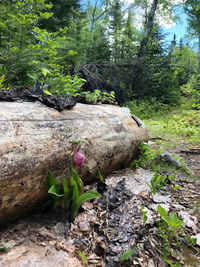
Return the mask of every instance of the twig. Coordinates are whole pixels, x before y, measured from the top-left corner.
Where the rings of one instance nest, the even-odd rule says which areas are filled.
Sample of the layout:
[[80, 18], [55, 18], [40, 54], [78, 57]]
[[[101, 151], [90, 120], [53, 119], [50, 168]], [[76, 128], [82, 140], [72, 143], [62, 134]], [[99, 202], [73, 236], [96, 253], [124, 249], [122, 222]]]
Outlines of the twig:
[[148, 139], [151, 140], [158, 140], [169, 141], [169, 140], [159, 137], [152, 137]]
[[185, 153], [196, 154], [200, 154], [200, 149], [192, 149], [190, 150], [181, 150], [180, 153]]

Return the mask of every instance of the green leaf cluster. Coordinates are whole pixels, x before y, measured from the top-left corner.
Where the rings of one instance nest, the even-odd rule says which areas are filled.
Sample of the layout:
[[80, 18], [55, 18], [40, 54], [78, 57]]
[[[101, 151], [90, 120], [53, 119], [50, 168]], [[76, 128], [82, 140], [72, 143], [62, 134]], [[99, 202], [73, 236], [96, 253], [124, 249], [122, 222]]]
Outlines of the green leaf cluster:
[[176, 228], [180, 227], [184, 225], [184, 221], [179, 219], [176, 213], [174, 213], [174, 212], [169, 215], [167, 213], [165, 209], [160, 205], [158, 205], [157, 210], [161, 217], [170, 227], [174, 232], [175, 228]]
[[115, 93], [114, 91], [108, 92], [104, 92], [106, 91], [101, 92], [100, 90], [95, 90], [92, 92], [88, 92], [86, 91], [81, 93], [82, 96], [84, 96], [87, 102], [95, 104], [99, 102], [112, 104], [116, 104], [115, 97]]
[[52, 197], [54, 201], [54, 207], [56, 206], [63, 201], [64, 201], [64, 207], [67, 211], [69, 213], [69, 217], [70, 221], [73, 221], [78, 212], [79, 209], [81, 205], [85, 202], [96, 198], [100, 196], [99, 192], [93, 191], [88, 191], [84, 193], [82, 192], [83, 188], [83, 184], [76, 170], [73, 169], [71, 165], [70, 164], [69, 171], [69, 177], [70, 179], [69, 184], [65, 177], [63, 174], [62, 184], [59, 184], [56, 180], [54, 174], [51, 172], [48, 174], [46, 182], [46, 187], [48, 192]]
[[155, 195], [158, 189], [163, 189], [166, 183], [166, 176], [165, 176], [161, 174], [155, 173], [151, 179], [150, 181], [150, 185], [147, 181], [146, 183], [152, 191]]

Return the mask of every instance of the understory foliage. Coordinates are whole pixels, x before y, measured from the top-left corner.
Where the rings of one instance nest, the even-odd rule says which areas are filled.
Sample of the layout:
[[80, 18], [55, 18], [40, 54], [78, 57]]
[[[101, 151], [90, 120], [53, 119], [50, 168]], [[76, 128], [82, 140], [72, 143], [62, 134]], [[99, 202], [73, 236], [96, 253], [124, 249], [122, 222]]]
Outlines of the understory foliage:
[[[194, 101], [187, 92], [187, 97], [182, 97], [180, 106], [172, 106], [160, 103], [153, 100], [149, 100], [145, 99], [140, 101], [132, 101], [127, 104], [131, 111], [144, 121], [149, 127], [148, 128], [150, 135], [158, 137], [161, 141], [165, 143], [165, 146], [170, 145], [172, 146], [176, 144], [176, 140], [193, 144], [199, 144], [200, 128], [200, 113], [198, 109], [193, 109]], [[188, 93], [188, 87], [184, 88]]]
[[69, 168], [69, 175], [70, 179], [69, 184], [65, 177], [63, 174], [62, 184], [59, 184], [56, 180], [53, 173], [49, 172], [47, 179], [46, 185], [48, 193], [51, 195], [54, 201], [54, 207], [56, 207], [59, 203], [63, 202], [63, 206], [65, 209], [67, 214], [70, 221], [73, 221], [78, 212], [79, 209], [81, 205], [85, 202], [96, 198], [100, 196], [98, 192], [94, 191], [90, 191], [83, 193], [83, 184], [76, 170], [74, 170], [71, 165]]
[[[151, 4], [146, 1], [134, 1], [126, 10], [123, 2], [119, 0], [105, 1], [77, 1], [65, 0], [53, 1], [37, 0], [17, 1], [9, 0], [0, 2], [0, 87], [5, 90], [20, 87], [32, 87], [38, 81], [49, 86], [48, 91], [52, 94], [59, 94], [63, 96], [76, 96], [81, 93], [82, 87], [85, 81], [79, 75], [78, 69], [80, 64], [84, 65], [92, 73], [103, 78], [109, 82], [117, 93], [119, 103], [125, 102], [136, 99], [147, 98], [165, 105], [176, 104], [180, 102], [180, 97], [185, 91], [181, 89], [190, 85], [196, 109], [199, 105], [199, 86], [198, 71], [199, 67], [197, 54], [181, 39], [178, 45], [175, 36], [170, 45], [163, 42], [165, 37], [157, 21], [156, 16], [170, 14], [170, 4], [163, 0], [163, 14], [159, 10], [160, 4], [158, 0], [152, 22], [150, 18]], [[145, 12], [139, 22], [136, 14], [138, 9], [142, 8]], [[112, 95], [102, 95], [101, 100], [107, 97], [106, 101], [114, 102]], [[100, 88], [92, 88], [92, 92], [97, 92]], [[94, 95], [91, 103], [99, 96]], [[138, 21], [141, 27], [137, 27]]]
[[[67, 178], [62, 174], [62, 184], [58, 183], [54, 175], [51, 171], [48, 174], [46, 182], [46, 188], [48, 192], [52, 197], [54, 202], [52, 207], [56, 207], [59, 204], [61, 204], [61, 207], [65, 209], [68, 218], [72, 222], [77, 214], [81, 205], [85, 202], [96, 198], [101, 195], [97, 192], [92, 190], [84, 193], [84, 186], [82, 181], [77, 172], [72, 165], [72, 158], [69, 167], [69, 177]], [[80, 167], [84, 164], [85, 158], [84, 154], [79, 151], [79, 146], [80, 142], [85, 142], [81, 139], [76, 139], [72, 141], [73, 162], [74, 166]]]

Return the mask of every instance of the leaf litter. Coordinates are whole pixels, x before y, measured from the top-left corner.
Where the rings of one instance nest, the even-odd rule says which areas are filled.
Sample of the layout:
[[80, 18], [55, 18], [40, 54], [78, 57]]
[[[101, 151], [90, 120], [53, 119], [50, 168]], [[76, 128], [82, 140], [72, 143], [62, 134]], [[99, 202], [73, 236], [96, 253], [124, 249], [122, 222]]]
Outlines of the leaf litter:
[[[15, 223], [1, 229], [0, 234], [0, 266], [22, 267], [23, 266], [67, 266], [105, 266], [109, 267], [124, 266], [140, 266], [144, 267], [163, 266], [168, 266], [162, 259], [162, 252], [164, 248], [163, 241], [158, 238], [156, 222], [161, 219], [157, 211], [157, 206], [160, 205], [168, 212], [175, 212], [185, 221], [184, 231], [188, 236], [197, 238], [197, 245], [189, 248], [182, 238], [179, 241], [179, 246], [173, 243], [174, 253], [169, 255], [169, 260], [176, 262], [177, 266], [200, 266], [199, 244], [200, 220], [200, 179], [199, 175], [198, 164], [193, 158], [194, 156], [199, 160], [199, 154], [195, 155], [187, 153], [184, 157], [194, 171], [197, 177], [196, 181], [186, 179], [186, 176], [182, 174], [177, 174], [177, 184], [182, 187], [178, 190], [174, 190], [170, 188], [160, 190], [153, 196], [146, 182], [150, 182], [154, 172], [140, 168], [136, 170], [127, 169], [118, 171], [108, 176], [106, 180], [98, 184], [89, 185], [87, 189], [92, 189], [101, 191], [101, 197], [92, 201], [84, 203], [79, 213], [72, 224], [66, 221], [62, 211], [58, 209], [54, 211], [47, 210], [33, 214], [28, 217], [20, 219]], [[143, 221], [142, 207], [146, 210], [147, 219], [145, 223]], [[124, 255], [129, 257], [123, 259]]]

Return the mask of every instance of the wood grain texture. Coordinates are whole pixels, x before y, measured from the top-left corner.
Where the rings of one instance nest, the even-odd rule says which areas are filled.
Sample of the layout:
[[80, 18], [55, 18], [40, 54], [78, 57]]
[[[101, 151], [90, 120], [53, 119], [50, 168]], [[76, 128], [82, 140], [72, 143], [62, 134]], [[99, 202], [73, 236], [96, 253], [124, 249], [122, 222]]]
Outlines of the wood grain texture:
[[46, 177], [49, 170], [53, 171], [57, 177], [63, 173], [67, 174], [71, 153], [71, 143], [74, 139], [78, 138], [86, 140], [82, 144], [81, 150], [85, 155], [86, 159], [84, 165], [78, 170], [81, 177], [85, 183], [91, 182], [95, 178], [98, 168], [102, 174], [106, 174], [123, 167], [127, 166], [131, 159], [137, 155], [139, 143], [148, 139], [147, 129], [142, 122], [140, 128], [136, 121], [132, 118], [128, 108], [122, 108], [112, 105], [93, 105], [77, 104], [73, 109], [60, 112], [54, 109], [49, 108], [38, 102], [0, 102], [0, 224], [3, 224], [28, 213], [45, 201], [48, 197], [45, 186]]

